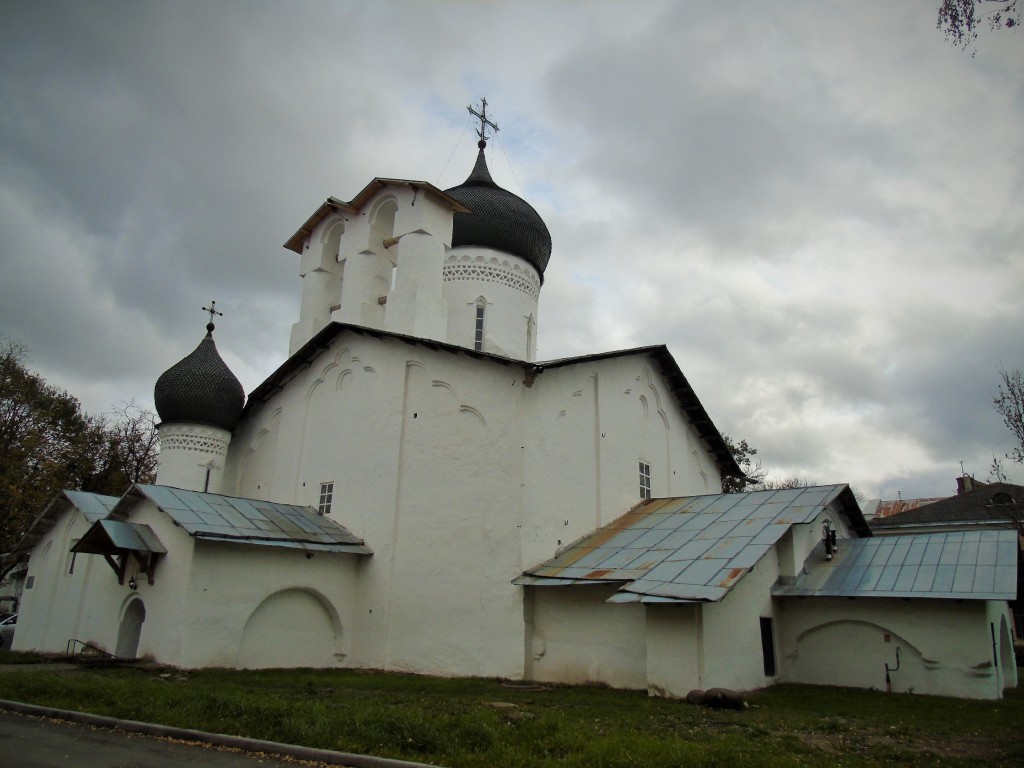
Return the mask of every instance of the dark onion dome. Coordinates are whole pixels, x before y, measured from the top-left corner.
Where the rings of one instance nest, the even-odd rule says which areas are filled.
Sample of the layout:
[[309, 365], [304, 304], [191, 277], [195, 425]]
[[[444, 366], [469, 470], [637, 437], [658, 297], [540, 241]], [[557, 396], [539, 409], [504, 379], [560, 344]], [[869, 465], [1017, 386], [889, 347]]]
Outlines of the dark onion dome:
[[155, 385], [154, 398], [157, 411], [163, 423], [197, 423], [233, 431], [240, 418], [245, 399], [243, 387], [221, 358], [211, 335], [214, 327], [211, 322], [207, 327], [207, 334], [194, 351], [162, 374]]
[[497, 185], [490, 176], [483, 151], [486, 143], [480, 140], [478, 157], [472, 172], [463, 184], [446, 190], [447, 194], [470, 209], [472, 213], [454, 213], [452, 246], [478, 246], [490, 248], [521, 257], [533, 265], [542, 277], [551, 255], [551, 237], [544, 222], [534, 208], [521, 198]]

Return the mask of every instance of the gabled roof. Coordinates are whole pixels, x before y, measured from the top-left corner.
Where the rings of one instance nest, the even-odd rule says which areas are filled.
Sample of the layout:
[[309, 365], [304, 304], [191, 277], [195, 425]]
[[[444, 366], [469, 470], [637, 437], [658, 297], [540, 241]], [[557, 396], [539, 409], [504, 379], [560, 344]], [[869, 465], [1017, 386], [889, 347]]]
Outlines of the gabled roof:
[[668, 349], [666, 345], [655, 345], [538, 362], [530, 362], [483, 352], [443, 342], [406, 335], [369, 327], [337, 322], [331, 322], [299, 349], [263, 382], [251, 392], [243, 412], [243, 418], [259, 408], [300, 371], [312, 365], [319, 356], [330, 347], [335, 338], [346, 332], [383, 339], [394, 339], [404, 343], [508, 366], [520, 367], [530, 376], [540, 376], [545, 370], [589, 363], [593, 361], [647, 354], [655, 361], [678, 405], [685, 412], [724, 475], [738, 477], [743, 474], [724, 440]]
[[15, 553], [29, 550], [51, 529], [60, 515], [70, 507], [76, 510], [91, 524], [107, 516], [117, 503], [119, 498], [89, 492], [65, 490], [59, 493], [33, 522], [24, 536], [14, 548]]
[[197, 539], [219, 542], [358, 554], [372, 554], [372, 550], [359, 538], [339, 524], [307, 507], [181, 489], [164, 486], [136, 484], [124, 495], [112, 512], [112, 517], [119, 519], [127, 516], [129, 509], [141, 499], [148, 499], [191, 536]]
[[878, 537], [841, 541], [832, 561], [811, 558], [794, 584], [778, 584], [771, 592], [776, 596], [901, 597], [990, 600], [1011, 600], [1017, 597], [1017, 544], [1015, 532], [1010, 530], [978, 530]]
[[645, 500], [621, 517], [572, 544], [555, 557], [531, 569], [512, 583], [527, 586], [559, 586], [576, 584], [617, 583], [621, 588], [607, 602], [700, 602], [721, 600], [735, 585], [776, 544], [792, 525], [810, 523], [828, 507], [845, 516], [854, 530], [869, 535], [854, 496], [846, 484], [791, 489]]
[[285, 243], [285, 248], [301, 255], [303, 245], [316, 226], [331, 215], [351, 216], [357, 214], [376, 193], [387, 186], [403, 186], [420, 190], [448, 205], [454, 212], [469, 213], [469, 209], [453, 197], [428, 182], [420, 181], [377, 177], [368, 184], [349, 203], [330, 196]]
[[971, 491], [872, 521], [871, 525], [874, 530], [959, 525], [995, 524], [1004, 526], [1014, 519], [1021, 520], [1024, 516], [1024, 486], [1002, 483], [993, 483], [980, 486]]

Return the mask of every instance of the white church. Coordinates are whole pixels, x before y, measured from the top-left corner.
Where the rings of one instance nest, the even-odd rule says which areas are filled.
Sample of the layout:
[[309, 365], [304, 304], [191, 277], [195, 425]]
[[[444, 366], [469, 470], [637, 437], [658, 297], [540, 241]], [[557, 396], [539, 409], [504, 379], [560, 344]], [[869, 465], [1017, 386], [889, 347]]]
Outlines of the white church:
[[303, 296], [286, 361], [248, 396], [217, 353], [212, 326], [194, 351], [158, 377], [155, 389], [161, 459], [155, 485], [135, 485], [119, 499], [66, 490], [40, 515], [21, 546], [31, 554], [14, 648], [60, 653], [90, 646], [126, 658], [142, 657], [181, 667], [346, 667], [568, 683], [599, 682], [673, 697], [712, 687], [752, 689], [787, 680], [995, 699], [1017, 682], [1008, 605], [1016, 590], [1016, 538], [1010, 530], [873, 538], [847, 485], [721, 495], [721, 477], [741, 474], [728, 447], [667, 348], [660, 345], [537, 362], [538, 302], [553, 245], [546, 225], [529, 203], [493, 183], [485, 157], [487, 117], [481, 117], [479, 156], [466, 182], [445, 191], [421, 181], [375, 178], [349, 203], [329, 197], [284, 245], [298, 256]]

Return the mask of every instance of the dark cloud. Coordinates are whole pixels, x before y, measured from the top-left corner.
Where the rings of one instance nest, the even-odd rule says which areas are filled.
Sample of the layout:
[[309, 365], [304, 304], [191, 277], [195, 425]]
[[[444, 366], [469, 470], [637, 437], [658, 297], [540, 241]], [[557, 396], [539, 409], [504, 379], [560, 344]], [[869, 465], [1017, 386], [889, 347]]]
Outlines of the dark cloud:
[[719, 426], [757, 446], [771, 468], [828, 482], [849, 480], [871, 493], [932, 493], [946, 487], [968, 453], [981, 475], [1006, 433], [989, 405], [997, 367], [1024, 365], [1016, 330], [1024, 319], [1024, 73], [1017, 48], [1000, 41], [973, 60], [942, 43], [930, 10], [889, 4], [642, 3], [623, 13], [622, 3], [312, 2], [286, 7], [273, 2], [38, 2], [9, 4], [0, 32], [0, 330], [30, 345], [37, 368], [102, 411], [127, 397], [148, 398], [155, 376], [198, 344], [206, 318], [199, 308], [214, 297], [225, 312], [216, 332], [221, 352], [249, 390], [283, 361], [301, 290], [294, 256], [280, 246], [329, 194], [349, 200], [374, 176], [418, 178], [448, 186], [465, 179], [476, 151], [463, 106], [486, 94], [503, 129], [489, 152], [495, 179], [531, 200], [549, 223], [555, 248], [541, 299], [539, 349], [544, 358], [667, 342]]

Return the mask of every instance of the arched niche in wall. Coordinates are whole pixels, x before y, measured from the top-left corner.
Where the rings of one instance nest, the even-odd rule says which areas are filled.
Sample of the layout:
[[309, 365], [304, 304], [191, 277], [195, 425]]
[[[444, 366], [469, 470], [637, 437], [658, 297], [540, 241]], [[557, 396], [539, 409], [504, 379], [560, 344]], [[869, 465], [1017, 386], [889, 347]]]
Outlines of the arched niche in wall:
[[306, 588], [288, 588], [273, 593], [262, 600], [249, 616], [242, 631], [236, 666], [243, 668], [298, 667], [329, 667], [337, 665], [341, 651], [342, 629], [340, 618], [333, 604], [322, 593]]

